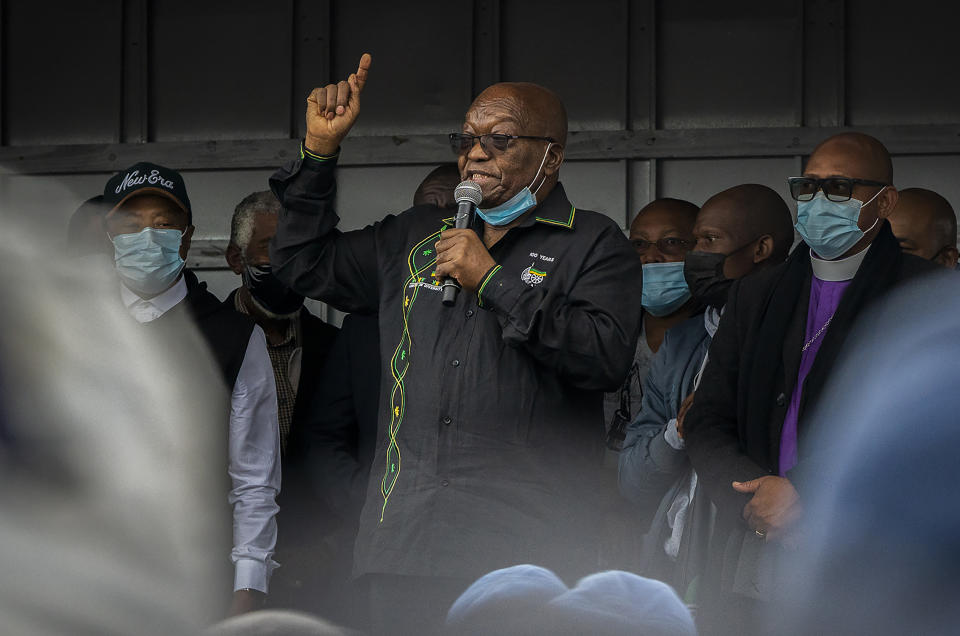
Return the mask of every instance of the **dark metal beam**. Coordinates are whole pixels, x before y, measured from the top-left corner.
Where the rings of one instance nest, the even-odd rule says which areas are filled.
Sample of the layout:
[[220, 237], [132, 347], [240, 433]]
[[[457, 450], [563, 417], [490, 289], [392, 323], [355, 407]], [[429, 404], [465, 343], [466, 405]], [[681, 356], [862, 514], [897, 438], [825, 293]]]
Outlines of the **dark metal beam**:
[[149, 92], [148, 23], [149, 16], [147, 0], [124, 0], [122, 4], [122, 49], [121, 116], [119, 138], [122, 143], [145, 143], [148, 139]]
[[803, 24], [803, 124], [807, 126], [842, 126], [845, 122], [845, 66], [846, 46], [844, 16], [845, 9], [843, 0], [803, 0], [802, 14]]
[[306, 100], [313, 88], [326, 85], [332, 81], [331, 57], [332, 53], [331, 6], [330, 0], [295, 0], [293, 5], [292, 80], [291, 111], [291, 134], [299, 139], [305, 135], [305, 114]]
[[6, 144], [6, 123], [5, 119], [6, 105], [5, 101], [6, 97], [5, 89], [6, 73], [6, 52], [5, 31], [7, 27], [5, 0], [0, 0], [0, 145]]
[[[0, 148], [0, 174], [30, 174], [112, 172], [138, 161], [148, 160], [184, 170], [215, 170], [276, 167], [298, 155], [298, 141], [289, 139], [162, 142], [139, 144], [98, 144], [51, 146], [11, 146]], [[730, 157], [779, 157], [809, 154], [815, 145], [830, 135], [853, 129], [843, 128], [786, 128], [686, 129], [643, 131], [595, 131], [570, 133], [565, 154], [568, 160], [604, 160]], [[360, 136], [347, 138], [339, 165], [377, 165], [432, 164], [450, 160], [450, 153], [445, 134], [420, 134], [399, 136]], [[856, 128], [883, 141], [892, 154], [960, 154], [960, 127], [960, 123], [949, 125], [917, 125]]]
[[475, 0], [474, 4], [473, 19], [473, 94], [470, 100], [487, 87], [500, 81], [501, 72], [500, 63], [500, 0]]

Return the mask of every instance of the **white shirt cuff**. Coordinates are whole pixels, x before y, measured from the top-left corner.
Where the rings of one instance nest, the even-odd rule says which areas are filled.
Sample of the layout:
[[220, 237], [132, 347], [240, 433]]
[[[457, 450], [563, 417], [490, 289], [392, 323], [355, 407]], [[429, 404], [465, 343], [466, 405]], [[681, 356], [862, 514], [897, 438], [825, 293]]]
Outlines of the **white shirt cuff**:
[[675, 418], [669, 420], [665, 428], [664, 435], [665, 440], [670, 446], [676, 450], [683, 450], [685, 447], [685, 443], [679, 436], [677, 429], [677, 419]]
[[268, 585], [270, 573], [268, 567], [265, 563], [251, 559], [238, 559], [235, 563], [235, 568], [234, 591], [242, 589], [253, 589], [264, 593], [268, 593]]

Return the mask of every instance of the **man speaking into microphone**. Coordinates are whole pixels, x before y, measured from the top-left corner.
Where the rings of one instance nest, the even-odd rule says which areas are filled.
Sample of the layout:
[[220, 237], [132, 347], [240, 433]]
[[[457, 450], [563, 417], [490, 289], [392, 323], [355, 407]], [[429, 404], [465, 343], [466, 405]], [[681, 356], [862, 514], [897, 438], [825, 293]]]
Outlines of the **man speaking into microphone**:
[[[314, 90], [307, 99], [307, 132], [299, 159], [278, 170], [270, 185], [284, 206], [270, 254], [277, 277], [303, 295], [326, 302], [345, 312], [379, 312], [383, 377], [380, 393], [379, 438], [356, 543], [354, 574], [369, 581], [371, 633], [432, 632], [453, 601], [474, 578], [499, 567], [532, 562], [572, 577], [597, 569], [594, 503], [601, 498], [602, 391], [618, 388], [632, 361], [640, 320], [641, 264], [619, 228], [607, 216], [573, 207], [558, 179], [567, 133], [566, 111], [555, 93], [531, 83], [500, 83], [485, 89], [469, 107], [461, 131], [449, 135], [462, 178], [480, 185], [482, 199], [470, 228], [456, 229], [448, 210], [420, 205], [355, 232], [339, 232], [335, 210], [336, 168], [342, 142], [359, 115], [361, 92], [370, 75], [371, 58], [366, 53], [349, 79]], [[452, 307], [442, 304], [442, 281], [450, 276], [462, 287]]]

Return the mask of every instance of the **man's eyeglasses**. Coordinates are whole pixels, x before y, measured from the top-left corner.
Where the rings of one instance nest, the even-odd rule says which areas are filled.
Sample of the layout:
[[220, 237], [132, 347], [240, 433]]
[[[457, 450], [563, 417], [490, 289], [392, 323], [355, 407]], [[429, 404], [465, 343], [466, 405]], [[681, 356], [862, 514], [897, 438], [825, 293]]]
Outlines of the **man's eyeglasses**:
[[890, 185], [884, 182], [842, 177], [831, 177], [823, 179], [808, 177], [789, 177], [788, 181], [791, 195], [794, 200], [801, 201], [809, 201], [813, 199], [818, 191], [822, 190], [828, 200], [836, 202], [843, 202], [852, 198], [854, 185], [883, 186]]
[[491, 152], [500, 153], [506, 151], [511, 141], [517, 139], [523, 139], [540, 140], [555, 143], [555, 139], [548, 137], [499, 134], [493, 133], [481, 135], [471, 135], [463, 133], [451, 133], [448, 138], [454, 154], [461, 155], [468, 153], [477, 141], [485, 152]]
[[674, 257], [683, 255], [695, 245], [695, 241], [672, 237], [667, 237], [654, 241], [649, 241], [642, 239], [636, 239], [631, 241], [637, 253], [641, 255], [645, 254], [652, 246], [656, 246], [659, 251], [664, 255]]

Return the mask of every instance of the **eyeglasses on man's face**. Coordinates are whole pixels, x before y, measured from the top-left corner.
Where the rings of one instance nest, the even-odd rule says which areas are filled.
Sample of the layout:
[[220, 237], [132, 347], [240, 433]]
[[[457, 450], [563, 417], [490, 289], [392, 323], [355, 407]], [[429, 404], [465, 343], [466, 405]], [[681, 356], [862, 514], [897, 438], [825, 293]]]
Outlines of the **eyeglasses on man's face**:
[[499, 154], [506, 151], [513, 140], [521, 139], [546, 141], [552, 143], [556, 143], [555, 139], [548, 137], [521, 135], [511, 135], [495, 133], [490, 133], [482, 135], [472, 135], [464, 133], [450, 133], [449, 138], [451, 148], [456, 155], [466, 155], [478, 141], [483, 152]]
[[854, 185], [881, 186], [890, 185], [884, 182], [861, 179], [841, 177], [830, 177], [822, 179], [810, 177], [789, 177], [788, 182], [792, 199], [799, 201], [811, 201], [821, 189], [828, 200], [836, 202], [843, 202], [852, 198]]
[[695, 245], [695, 241], [682, 239], [677, 237], [667, 237], [654, 241], [648, 241], [644, 239], [634, 239], [630, 241], [638, 254], [643, 255], [647, 253], [654, 245], [660, 253], [666, 256], [673, 257], [682, 256]]

